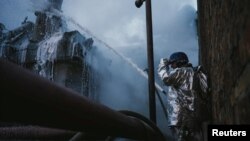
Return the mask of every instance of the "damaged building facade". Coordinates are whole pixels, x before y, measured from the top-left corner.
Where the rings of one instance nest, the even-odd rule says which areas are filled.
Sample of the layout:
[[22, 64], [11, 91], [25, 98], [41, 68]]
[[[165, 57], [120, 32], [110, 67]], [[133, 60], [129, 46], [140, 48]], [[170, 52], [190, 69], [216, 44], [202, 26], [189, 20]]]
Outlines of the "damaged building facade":
[[13, 30], [4, 33], [4, 24], [1, 25], [0, 52], [0, 57], [22, 66], [32, 71], [37, 74], [57, 83], [58, 84], [72, 89], [85, 96], [94, 98], [95, 88], [94, 86], [90, 86], [90, 82], [95, 80], [90, 72], [90, 68], [84, 60], [88, 50], [91, 50], [94, 42], [92, 38], [87, 38], [76, 30], [74, 31], [68, 31], [66, 23], [63, 19], [56, 11], [61, 11], [62, 0], [49, 0], [48, 6], [42, 10], [35, 12], [36, 18], [35, 23], [27, 21], [27, 17], [22, 23], [21, 26]]

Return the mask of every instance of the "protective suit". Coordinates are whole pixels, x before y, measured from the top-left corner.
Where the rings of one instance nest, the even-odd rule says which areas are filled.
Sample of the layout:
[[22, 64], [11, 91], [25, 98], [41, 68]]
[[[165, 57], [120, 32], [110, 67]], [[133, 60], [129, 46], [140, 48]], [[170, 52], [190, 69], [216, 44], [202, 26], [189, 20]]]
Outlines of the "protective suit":
[[183, 117], [180, 116], [184, 116], [180, 112], [186, 110], [190, 112], [190, 113], [194, 111], [194, 93], [192, 88], [193, 84], [193, 80], [194, 72], [193, 68], [189, 66], [182, 67], [180, 68], [176, 68], [171, 71], [169, 71], [169, 66], [165, 65], [163, 58], [160, 62], [158, 69], [158, 73], [160, 78], [161, 78], [165, 85], [169, 86], [169, 88], [167, 96], [169, 110], [168, 111], [169, 126], [180, 126]]
[[206, 75], [199, 71], [200, 67], [194, 69], [190, 63], [188, 63], [188, 59], [186, 58], [184, 63], [181, 66], [177, 67], [170, 71], [169, 64], [170, 61], [167, 59], [161, 59], [160, 63], [158, 67], [158, 74], [161, 79], [168, 88], [167, 98], [168, 110], [168, 116], [169, 128], [173, 127], [178, 129], [179, 135], [177, 136], [184, 136], [179, 132], [184, 132], [194, 130], [196, 125], [195, 124], [197, 115], [195, 112], [195, 101], [200, 90], [204, 93], [208, 92], [207, 91], [207, 79]]

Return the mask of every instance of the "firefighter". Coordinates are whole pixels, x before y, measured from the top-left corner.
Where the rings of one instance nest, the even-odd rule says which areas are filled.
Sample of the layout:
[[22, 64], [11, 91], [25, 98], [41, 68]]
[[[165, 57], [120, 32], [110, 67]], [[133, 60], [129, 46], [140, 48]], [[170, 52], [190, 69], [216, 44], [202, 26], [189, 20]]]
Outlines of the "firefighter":
[[[179, 141], [184, 141], [195, 140], [194, 136], [194, 132], [196, 129], [195, 125], [197, 115], [194, 111], [195, 98], [197, 94], [195, 88], [197, 88], [193, 85], [194, 79], [199, 77], [194, 77], [197, 71], [193, 68], [191, 62], [190, 64], [187, 55], [183, 52], [176, 52], [171, 55], [169, 59], [165, 58], [160, 60], [160, 63], [158, 67], [158, 74], [160, 78], [168, 88], [167, 101], [168, 107], [168, 121], [169, 127], [176, 136]], [[203, 88], [206, 93], [207, 85], [206, 76], [202, 74], [203, 78], [201, 82], [205, 82], [201, 88]], [[170, 71], [169, 65], [173, 69]]]

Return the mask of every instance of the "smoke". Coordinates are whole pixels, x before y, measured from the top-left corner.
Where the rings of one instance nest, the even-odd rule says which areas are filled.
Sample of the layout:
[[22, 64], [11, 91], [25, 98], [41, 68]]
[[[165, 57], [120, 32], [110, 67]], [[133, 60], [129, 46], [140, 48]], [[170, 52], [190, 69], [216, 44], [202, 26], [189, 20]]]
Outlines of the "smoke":
[[28, 20], [33, 21], [34, 21], [35, 18], [34, 13], [31, 12], [31, 6], [32, 4], [30, 0], [0, 0], [0, 6], [1, 4], [0, 13], [0, 22], [4, 24], [6, 26], [7, 30], [11, 30], [21, 25], [21, 22], [26, 18], [24, 17], [28, 16]]
[[[146, 34], [145, 11], [145, 4], [140, 8], [136, 8], [133, 0], [129, 1], [117, 0], [105, 0], [107, 1], [92, 0], [87, 2], [78, 0], [71, 1], [65, 0], [62, 9], [66, 15], [71, 17], [84, 27], [88, 29], [100, 39], [107, 43], [117, 50], [123, 53], [137, 63], [140, 67], [145, 68], [147, 67], [146, 50]], [[197, 66], [198, 62], [198, 43], [197, 43], [195, 22], [196, 14], [196, 0], [177, 0], [173, 1], [169, 0], [159, 0], [157, 1], [152, 1], [153, 28], [154, 38], [155, 64], [159, 63], [160, 58], [165, 57], [169, 57], [171, 53], [178, 51], [182, 51], [186, 52], [189, 58], [190, 62]]]
[[100, 91], [99, 96], [99, 101], [104, 104], [117, 110], [130, 110], [146, 114], [149, 112], [144, 108], [148, 106], [147, 93], [147, 80], [142, 76], [137, 73], [135, 69], [131, 67], [129, 63], [125, 61], [120, 56], [105, 45], [95, 40], [96, 47], [95, 45], [87, 55], [89, 57], [87, 58], [89, 65], [90, 63], [92, 68], [99, 76], [98, 80]]
[[49, 4], [48, 0], [39, 0], [33, 1], [35, 0], [30, 0], [31, 2], [31, 6], [33, 11], [42, 11], [47, 8], [48, 8]]
[[[134, 0], [107, 0], [103, 1], [99, 0], [64, 0], [62, 7], [62, 11], [66, 16], [71, 17], [78, 23], [89, 30], [102, 40], [119, 52], [123, 54], [133, 61], [142, 69], [147, 68], [146, 43], [145, 4], [140, 8], [136, 8], [134, 4]], [[101, 102], [115, 109], [120, 110], [125, 109], [135, 111], [148, 116], [148, 87], [147, 80], [141, 76], [130, 66], [116, 54], [99, 42], [95, 41], [95, 46], [91, 52], [89, 62], [92, 66], [99, 74], [101, 92], [99, 96]], [[190, 62], [197, 66], [198, 62], [198, 46], [195, 21], [196, 15], [196, 0], [158, 0], [156, 1], [152, 0], [153, 29], [154, 45], [155, 70], [161, 58], [169, 57], [171, 53], [178, 51], [182, 51], [186, 52], [189, 58]], [[34, 21], [34, 10], [46, 8], [46, 4], [45, 0], [0, 0], [1, 7], [0, 12], [0, 22], [4, 23], [8, 29], [18, 27], [24, 18], [29, 15], [29, 19]], [[160, 128], [167, 132], [167, 122], [164, 116], [158, 101], [157, 102], [157, 117]], [[155, 74], [157, 83], [161, 83], [158, 78]], [[74, 30], [79, 28], [75, 27]]]
[[[101, 1], [97, 0], [85, 1], [78, 0], [70, 1], [64, 0], [62, 8], [64, 14], [74, 19], [78, 23], [92, 32], [97, 37], [128, 58], [137, 64], [142, 70], [147, 68], [146, 36], [145, 11], [145, 4], [139, 9], [135, 7], [134, 0], [129, 1], [119, 0], [109, 0]], [[197, 66], [198, 62], [198, 46], [195, 21], [196, 15], [196, 0], [178, 0], [174, 1], [168, 0], [159, 0], [157, 1], [152, 1], [153, 27], [155, 67], [155, 76], [157, 83], [163, 84], [158, 79], [156, 71], [160, 58], [169, 57], [171, 53], [178, 51], [182, 51], [186, 52], [189, 58], [190, 62]], [[101, 86], [101, 91], [99, 98], [102, 103], [110, 107], [118, 110], [125, 109], [138, 112], [148, 117], [148, 81], [144, 78], [116, 54], [102, 44], [95, 41], [95, 51], [92, 50], [93, 56], [90, 62], [97, 72], [101, 74], [100, 82]], [[158, 125], [165, 134], [170, 134], [167, 125], [167, 121], [164, 115], [158, 100], [157, 101], [157, 115]], [[167, 98], [161, 95], [164, 102]]]
[[0, 0], [0, 6], [1, 4], [0, 13], [0, 22], [4, 24], [8, 30], [11, 30], [21, 25], [22, 21], [24, 21], [25, 17], [28, 17], [28, 20], [34, 22], [35, 22], [36, 17], [34, 14], [35, 11], [41, 11], [47, 8], [48, 6], [48, 1], [46, 0]]

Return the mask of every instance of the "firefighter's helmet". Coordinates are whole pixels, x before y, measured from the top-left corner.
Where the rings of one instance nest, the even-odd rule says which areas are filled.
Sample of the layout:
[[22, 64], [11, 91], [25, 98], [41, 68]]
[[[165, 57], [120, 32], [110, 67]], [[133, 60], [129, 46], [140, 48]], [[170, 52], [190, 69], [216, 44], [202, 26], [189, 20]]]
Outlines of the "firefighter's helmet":
[[184, 52], [176, 52], [172, 54], [171, 55], [169, 59], [169, 64], [175, 63], [180, 64], [186, 64], [190, 61], [189, 60], [187, 56]]

